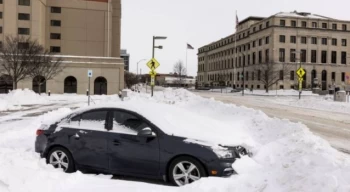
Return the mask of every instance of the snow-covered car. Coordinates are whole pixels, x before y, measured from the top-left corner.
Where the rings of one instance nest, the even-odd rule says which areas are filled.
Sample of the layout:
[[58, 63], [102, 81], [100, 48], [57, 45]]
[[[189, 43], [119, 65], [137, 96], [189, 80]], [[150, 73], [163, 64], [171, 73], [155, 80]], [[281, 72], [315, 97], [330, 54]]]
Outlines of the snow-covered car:
[[205, 141], [194, 138], [188, 138], [172, 133], [168, 133], [169, 126], [160, 122], [168, 122], [170, 117], [164, 114], [170, 111], [165, 109], [163, 117], [160, 112], [159, 119], [153, 118], [146, 118], [148, 112], [143, 112], [137, 108], [131, 109], [127, 106], [109, 107], [111, 106], [102, 106], [98, 107], [80, 109], [47, 125], [43, 125], [37, 131], [37, 135], [35, 143], [35, 150], [52, 165], [56, 168], [60, 168], [69, 173], [79, 170], [86, 171], [91, 171], [110, 174], [160, 179], [167, 181], [179, 186], [191, 183], [203, 177], [212, 176], [227, 177], [235, 173], [232, 167], [233, 162], [242, 155], [247, 155], [246, 148], [239, 146], [211, 146]]

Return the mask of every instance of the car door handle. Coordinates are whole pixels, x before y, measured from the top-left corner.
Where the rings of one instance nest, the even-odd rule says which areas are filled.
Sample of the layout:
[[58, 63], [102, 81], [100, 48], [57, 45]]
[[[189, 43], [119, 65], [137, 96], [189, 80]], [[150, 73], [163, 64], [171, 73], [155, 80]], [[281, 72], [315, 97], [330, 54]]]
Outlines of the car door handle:
[[120, 143], [118, 140], [114, 140], [113, 143], [116, 147], [117, 146], [121, 144]]

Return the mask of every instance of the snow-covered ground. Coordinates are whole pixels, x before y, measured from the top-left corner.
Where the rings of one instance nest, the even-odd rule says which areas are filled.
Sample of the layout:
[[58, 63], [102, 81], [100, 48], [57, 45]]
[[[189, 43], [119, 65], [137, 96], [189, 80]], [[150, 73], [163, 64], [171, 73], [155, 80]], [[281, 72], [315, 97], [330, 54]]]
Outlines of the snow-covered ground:
[[[101, 96], [95, 97], [95, 103], [105, 103], [117, 105], [134, 104], [143, 105], [143, 103], [152, 104], [156, 107], [165, 111], [174, 109], [175, 113], [185, 111], [189, 114], [196, 114], [193, 123], [197, 126], [208, 119], [214, 119], [231, 128], [230, 132], [225, 132], [227, 139], [227, 134], [246, 136], [238, 141], [234, 141], [250, 147], [254, 157], [245, 157], [235, 162], [233, 166], [239, 174], [226, 178], [205, 178], [190, 185], [179, 188], [138, 182], [111, 179], [111, 176], [101, 175], [85, 175], [79, 172], [71, 174], [66, 174], [49, 166], [34, 151], [35, 130], [39, 128], [41, 122], [56, 118], [71, 111], [70, 107], [86, 106], [86, 96], [66, 95], [40, 96], [36, 95], [41, 104], [36, 103], [36, 108], [27, 108], [23, 102], [10, 101], [10, 96], [1, 96], [0, 102], [22, 107], [23, 111], [7, 112], [0, 115], [0, 191], [4, 192], [77, 191], [87, 192], [98, 191], [171, 191], [217, 191], [221, 192], [244, 191], [350, 191], [350, 161], [349, 157], [332, 148], [328, 142], [312, 134], [305, 125], [275, 118], [270, 118], [265, 114], [259, 111], [200, 97], [182, 89], [178, 90], [165, 89], [156, 93], [152, 99], [149, 94], [130, 93], [130, 97], [123, 102], [116, 96]], [[163, 113], [150, 108], [149, 113], [155, 113], [162, 119]], [[36, 113], [40, 109], [44, 114], [33, 117], [24, 114]], [[178, 113], [177, 120], [179, 125], [185, 123], [181, 121], [182, 114]], [[194, 129], [189, 125], [188, 129], [193, 134]], [[186, 116], [186, 121], [191, 120], [191, 116]], [[213, 131], [220, 130], [213, 126]], [[22, 93], [25, 95], [33, 93]], [[144, 109], [144, 105], [139, 107]]]

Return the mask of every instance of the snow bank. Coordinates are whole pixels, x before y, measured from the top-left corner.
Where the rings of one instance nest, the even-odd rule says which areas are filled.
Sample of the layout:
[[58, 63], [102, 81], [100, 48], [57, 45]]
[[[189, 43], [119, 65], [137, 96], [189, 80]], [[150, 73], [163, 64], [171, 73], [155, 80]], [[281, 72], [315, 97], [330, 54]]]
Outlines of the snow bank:
[[296, 98], [276, 98], [273, 102], [286, 105], [298, 107], [302, 108], [306, 108], [319, 110], [335, 112], [344, 113], [350, 114], [350, 103], [338, 102], [333, 101], [333, 96], [329, 95], [330, 96], [324, 96], [308, 97], [304, 97], [300, 100]]
[[[161, 92], [156, 92], [152, 99], [149, 95], [134, 93], [130, 93], [130, 98], [125, 103], [141, 105], [145, 103], [158, 105], [167, 109], [173, 109], [178, 112], [186, 111], [186, 114], [194, 114], [202, 119], [195, 119], [196, 123], [200, 124], [208, 119], [213, 119], [221, 124], [230, 124], [232, 139], [236, 139], [236, 135], [248, 135], [254, 144], [251, 149], [254, 154], [253, 158], [245, 157], [237, 161], [233, 166], [239, 174], [226, 178], [204, 178], [190, 185], [179, 188], [128, 181], [112, 180], [107, 176], [84, 175], [80, 173], [66, 174], [49, 166], [35, 153], [33, 144], [35, 137], [35, 131], [44, 119], [52, 119], [64, 112], [55, 111], [36, 118], [2, 124], [0, 131], [0, 191], [9, 191], [13, 192], [24, 191], [82, 191], [86, 192], [95, 191], [111, 192], [116, 190], [123, 191], [174, 191], [178, 192], [187, 191], [220, 192], [245, 191], [350, 191], [350, 159], [334, 149], [325, 141], [315, 136], [303, 125], [284, 120], [270, 118], [263, 113], [259, 111], [202, 98], [184, 90], [176, 90], [166, 89]], [[167, 111], [152, 111], [159, 117], [166, 116]], [[121, 102], [112, 97], [108, 102], [110, 103], [114, 100], [120, 104]], [[172, 119], [162, 120], [168, 123], [172, 124]], [[61, 109], [66, 113], [70, 110]], [[219, 130], [214, 125], [213, 130]], [[242, 138], [241, 142], [248, 142]], [[142, 110], [143, 106], [136, 108]], [[188, 129], [197, 125], [191, 125]]]
[[16, 90], [10, 91], [8, 94], [0, 95], [0, 111], [12, 110], [16, 110], [21, 109], [23, 105], [27, 105], [42, 104], [48, 103], [48, 99], [45, 97], [35, 93], [34, 91], [27, 89], [21, 90], [23, 89], [18, 89]]

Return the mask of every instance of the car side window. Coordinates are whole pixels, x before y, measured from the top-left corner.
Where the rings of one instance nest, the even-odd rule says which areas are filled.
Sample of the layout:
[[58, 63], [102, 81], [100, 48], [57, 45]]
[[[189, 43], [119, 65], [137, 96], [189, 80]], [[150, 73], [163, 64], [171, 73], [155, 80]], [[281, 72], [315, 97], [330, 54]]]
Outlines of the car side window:
[[147, 123], [146, 123], [141, 119], [129, 113], [122, 111], [114, 111], [113, 114], [113, 132], [122, 133], [124, 134], [137, 135], [138, 131], [142, 130], [144, 128], [149, 127]]
[[78, 115], [70, 119], [69, 124], [70, 126], [74, 126], [79, 127], [80, 125], [80, 123], [81, 115]]
[[[106, 126], [106, 120], [108, 111], [106, 110], [99, 110], [97, 111], [93, 111], [84, 113], [81, 115], [79, 127], [83, 129], [96, 130], [100, 131], [105, 130]], [[72, 122], [73, 118], [71, 121]], [[75, 120], [77, 120], [76, 118]]]

